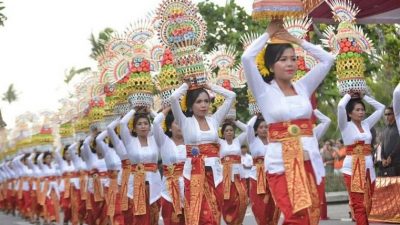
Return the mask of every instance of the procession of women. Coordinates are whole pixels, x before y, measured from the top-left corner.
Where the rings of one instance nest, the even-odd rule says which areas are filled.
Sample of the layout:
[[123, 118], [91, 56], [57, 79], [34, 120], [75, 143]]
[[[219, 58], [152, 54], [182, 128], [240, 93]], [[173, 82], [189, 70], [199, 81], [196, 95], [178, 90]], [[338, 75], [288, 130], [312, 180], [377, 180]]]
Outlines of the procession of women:
[[[159, 225], [160, 217], [164, 225], [220, 225], [222, 220], [227, 225], [243, 225], [248, 206], [258, 225], [287, 224], [315, 225], [326, 218], [325, 181], [325, 168], [319, 145], [330, 125], [332, 119], [324, 115], [314, 103], [317, 90], [331, 70], [336, 70], [338, 92], [342, 95], [335, 113], [341, 137], [346, 150], [341, 171], [348, 195], [351, 220], [360, 225], [369, 224], [368, 217], [373, 207], [372, 199], [376, 184], [371, 130], [390, 108], [397, 124], [397, 139], [400, 128], [400, 84], [393, 91], [392, 104], [387, 106], [377, 101], [369, 89], [364, 75], [366, 68], [363, 54], [376, 55], [373, 43], [355, 22], [358, 9], [350, 0], [326, 0], [338, 25], [329, 27], [320, 43], [310, 43], [307, 34], [312, 24], [312, 18], [306, 15], [321, 1], [288, 1], [254, 0], [252, 17], [256, 22], [269, 21], [263, 33], [246, 33], [241, 36], [244, 54], [238, 55], [234, 46], [214, 46], [212, 51], [204, 53], [201, 49], [208, 34], [206, 23], [199, 13], [197, 5], [188, 0], [162, 0], [150, 15], [134, 22], [123, 31], [114, 33], [97, 59], [97, 71], [88, 71], [74, 77], [69, 84], [72, 95], [59, 100], [61, 107], [37, 114], [31, 112], [16, 116], [15, 128], [1, 151], [0, 178], [0, 210], [7, 214], [20, 216], [32, 224], [147, 225]], [[240, 121], [237, 116], [237, 90], [247, 87], [248, 112], [251, 116], [248, 121]]]

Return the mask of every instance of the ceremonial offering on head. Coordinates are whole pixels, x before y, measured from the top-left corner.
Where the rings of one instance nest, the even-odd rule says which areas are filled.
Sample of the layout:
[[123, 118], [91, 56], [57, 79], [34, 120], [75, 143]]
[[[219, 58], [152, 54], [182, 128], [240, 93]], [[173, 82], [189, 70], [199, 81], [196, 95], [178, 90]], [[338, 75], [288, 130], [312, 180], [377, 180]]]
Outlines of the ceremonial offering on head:
[[190, 83], [189, 89], [201, 88], [207, 82], [207, 71], [204, 62], [203, 55], [200, 48], [204, 43], [206, 36], [206, 25], [203, 19], [198, 13], [198, 9], [196, 5], [188, 1], [178, 1], [172, 0], [168, 1], [164, 0], [160, 5], [156, 13], [158, 21], [156, 25], [160, 41], [171, 49], [174, 56], [174, 60], [173, 62], [178, 76], [181, 76]]
[[375, 54], [375, 50], [371, 41], [364, 33], [361, 27], [355, 24], [356, 16], [359, 11], [360, 10], [349, 1], [330, 0], [332, 1], [326, 1], [332, 10], [335, 20], [340, 23], [336, 29], [332, 26], [330, 26], [325, 30], [324, 35], [326, 39], [322, 40], [323, 44], [331, 49], [332, 52], [337, 55], [336, 66], [336, 71], [338, 79], [338, 86], [340, 94], [353, 93], [365, 94], [367, 91], [367, 85], [364, 77], [365, 67], [364, 59], [361, 53], [365, 53], [373, 55]]
[[254, 0], [253, 5], [252, 18], [257, 21], [260, 21], [266, 19], [281, 19], [288, 16], [295, 17], [301, 17], [308, 14], [310, 12], [322, 2], [321, 0], [263, 0]]

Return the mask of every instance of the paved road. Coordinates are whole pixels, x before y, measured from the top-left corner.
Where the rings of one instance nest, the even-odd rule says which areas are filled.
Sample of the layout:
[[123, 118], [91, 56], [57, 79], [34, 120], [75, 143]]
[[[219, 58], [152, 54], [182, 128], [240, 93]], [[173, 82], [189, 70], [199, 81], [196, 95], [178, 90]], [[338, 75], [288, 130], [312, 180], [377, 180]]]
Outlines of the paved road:
[[[330, 220], [320, 222], [321, 225], [350, 225], [355, 224], [348, 219], [348, 205], [346, 204], [338, 204], [334, 205], [328, 205], [328, 215], [330, 218]], [[31, 224], [25, 221], [24, 221], [18, 217], [15, 217], [1, 213], [0, 214], [0, 225], [29, 225]], [[245, 220], [243, 224], [246, 225], [257, 225], [249, 207], [246, 214]], [[371, 223], [369, 224], [378, 225], [385, 225], [382, 223]], [[161, 220], [160, 219], [160, 224], [163, 224]], [[225, 223], [221, 224], [225, 225]]]

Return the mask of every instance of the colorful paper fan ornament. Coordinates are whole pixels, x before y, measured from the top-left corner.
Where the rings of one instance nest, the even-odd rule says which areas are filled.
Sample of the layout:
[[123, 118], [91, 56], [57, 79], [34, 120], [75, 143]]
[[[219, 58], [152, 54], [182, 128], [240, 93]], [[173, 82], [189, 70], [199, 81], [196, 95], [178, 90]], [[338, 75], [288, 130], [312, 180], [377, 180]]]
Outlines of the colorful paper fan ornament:
[[307, 14], [320, 4], [324, 0], [254, 0], [253, 5], [253, 9], [252, 16], [253, 20], [259, 21], [266, 19], [281, 19], [288, 16], [300, 17], [303, 15]]
[[207, 70], [204, 64], [204, 58], [200, 48], [203, 45], [206, 38], [206, 24], [202, 17], [198, 13], [198, 7], [190, 1], [184, 0], [164, 0], [160, 5], [157, 11], [157, 30], [160, 41], [171, 49], [175, 58], [174, 64], [178, 74], [191, 82], [189, 89], [195, 89], [204, 85], [207, 79]]
[[335, 20], [339, 21], [339, 25], [335, 34], [335, 27], [329, 26], [324, 32], [325, 39], [322, 40], [323, 45], [330, 48], [333, 54], [337, 55], [336, 66], [336, 71], [338, 78], [338, 87], [341, 95], [352, 92], [358, 92], [362, 94], [367, 93], [368, 89], [364, 76], [365, 68], [365, 62], [362, 53], [366, 53], [372, 56], [376, 55], [376, 52], [371, 41], [359, 26], [355, 25], [355, 17], [360, 10], [350, 1], [331, 0], [326, 2], [331, 7]]
[[88, 118], [91, 124], [91, 127], [95, 127], [99, 130], [104, 130], [106, 125], [104, 120], [105, 112], [105, 104], [103, 95], [104, 93], [104, 85], [103, 85], [99, 83], [95, 83], [95, 84], [90, 85], [90, 94], [91, 98], [89, 102], [89, 109]]
[[[217, 73], [213, 73], [210, 79], [210, 82], [223, 87], [231, 91], [235, 88], [239, 88], [242, 86], [237, 73], [234, 73], [233, 66], [234, 68], [237, 53], [235, 48], [232, 46], [228, 46], [222, 45], [214, 49], [209, 53], [207, 58], [210, 62], [210, 69], [214, 70], [217, 69], [218, 71]], [[215, 109], [222, 105], [224, 100], [223, 96], [217, 95], [216, 96], [213, 105]], [[226, 116], [228, 118], [236, 118], [236, 108], [234, 103]]]
[[[266, 66], [264, 61], [264, 57], [266, 48], [264, 48], [257, 54], [256, 59], [256, 65], [259, 72], [262, 77], [266, 77], [270, 74], [269, 70]], [[243, 49], [246, 49], [252, 42], [258, 38], [261, 34], [253, 33], [244, 33], [246, 34], [242, 35], [240, 40], [243, 46]]]
[[[297, 59], [297, 64], [298, 68], [294, 77], [292, 81], [297, 81], [307, 73], [311, 69], [318, 63], [316, 59], [306, 51], [302, 47], [297, 45], [293, 45]], [[297, 38], [301, 39], [305, 39], [310, 26], [312, 25], [312, 20], [307, 17], [300, 18], [290, 17], [286, 17], [284, 20], [284, 28], [292, 35]]]
[[112, 33], [111, 37], [107, 43], [105, 45], [105, 49], [106, 55], [112, 56], [107, 59], [109, 60], [116, 56], [122, 56], [127, 59], [130, 59], [132, 56], [132, 45], [128, 43], [128, 41], [126, 35], [122, 35], [117, 33]]
[[115, 84], [106, 83], [104, 86], [105, 99], [104, 116], [104, 120], [106, 125], [110, 123], [118, 117], [119, 116], [115, 114], [115, 111], [114, 111], [117, 100], [116, 94], [116, 84], [114, 83]]
[[173, 64], [173, 55], [170, 49], [165, 49], [161, 64], [162, 65], [161, 70], [159, 74], [156, 78], [161, 97], [161, 104], [163, 108], [169, 106], [170, 104], [170, 97], [171, 95], [175, 90], [177, 88], [181, 85], [182, 81], [182, 76], [177, 73]]
[[148, 41], [155, 37], [156, 32], [154, 29], [153, 21], [150, 19], [151, 15], [148, 16], [148, 17], [140, 19], [136, 21], [127, 28], [125, 32], [126, 41], [131, 45], [140, 44], [144, 44]]

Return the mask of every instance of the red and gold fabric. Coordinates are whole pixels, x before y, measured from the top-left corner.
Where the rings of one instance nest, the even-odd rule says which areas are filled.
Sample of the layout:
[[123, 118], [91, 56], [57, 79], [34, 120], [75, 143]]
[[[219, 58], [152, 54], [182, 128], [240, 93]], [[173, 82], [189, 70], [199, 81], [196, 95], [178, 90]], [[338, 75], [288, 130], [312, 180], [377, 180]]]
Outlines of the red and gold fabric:
[[93, 191], [94, 201], [97, 202], [104, 201], [104, 192], [103, 187], [101, 181], [102, 178], [107, 178], [107, 172], [99, 172], [97, 169], [90, 171], [89, 175], [92, 177], [93, 181]]
[[129, 210], [128, 209], [128, 198], [127, 194], [128, 190], [128, 184], [129, 178], [131, 171], [131, 161], [130, 163], [129, 159], [126, 159], [121, 161], [122, 163], [122, 168], [121, 187], [121, 207], [123, 211]]
[[79, 176], [79, 172], [68, 172], [63, 174], [64, 186], [64, 193], [62, 197], [65, 198], [69, 198], [71, 193], [71, 184], [70, 179], [73, 178], [78, 178]]
[[223, 168], [223, 178], [224, 196], [224, 200], [226, 200], [230, 199], [231, 186], [232, 180], [231, 182], [232, 172], [232, 164], [241, 164], [241, 156], [237, 155], [230, 155], [223, 157], [221, 160]]
[[179, 182], [179, 178], [182, 177], [184, 165], [184, 163], [175, 163], [177, 164], [167, 165], [163, 165], [163, 174], [166, 178], [166, 183], [168, 192], [171, 197], [175, 215], [179, 215], [182, 214], [182, 210], [180, 192]]
[[351, 191], [353, 178], [349, 175], [343, 174], [346, 187], [349, 193], [350, 201], [350, 205], [354, 214], [354, 216], [357, 225], [368, 225], [368, 216], [370, 212], [372, 204], [372, 197], [374, 190], [375, 182], [371, 182], [370, 178], [369, 169], [365, 172], [364, 183], [365, 189], [363, 193]]
[[[216, 202], [216, 197], [213, 186], [210, 188], [207, 180], [205, 166], [204, 162], [204, 158], [211, 157], [219, 157], [219, 144], [213, 143], [208, 144], [194, 145], [186, 145], [187, 158], [191, 158], [191, 175], [188, 189], [185, 183], [185, 205], [186, 225], [194, 225], [203, 224], [201, 221], [203, 216], [200, 214], [204, 214], [203, 207], [212, 207], [215, 211], [214, 216], [218, 217], [218, 222], [220, 217], [221, 207], [222, 203], [218, 208]], [[205, 202], [209, 201], [210, 204], [206, 203], [207, 206], [203, 206], [203, 199], [204, 195], [206, 197]], [[208, 217], [212, 221], [217, 221], [217, 218], [212, 218]], [[211, 170], [208, 172], [212, 174]]]
[[[229, 199], [224, 199], [222, 207], [222, 215], [225, 222], [229, 225], [239, 225], [243, 224], [244, 219], [247, 207], [247, 196], [246, 181], [245, 179], [241, 179], [239, 174], [234, 174], [234, 181], [230, 186], [229, 195]], [[224, 196], [226, 189], [224, 186]], [[229, 178], [229, 182], [231, 182], [230, 180]]]
[[[58, 178], [54, 176], [47, 176], [49, 177], [45, 177], [44, 180], [43, 189], [39, 192], [40, 194], [38, 199], [38, 203], [43, 206], [45, 205], [47, 194], [49, 190], [51, 180], [52, 181], [54, 181]], [[41, 185], [37, 186], [40, 191], [40, 186]]]
[[319, 197], [317, 188], [315, 184], [315, 177], [312, 166], [310, 160], [302, 162], [305, 170], [305, 174], [306, 183], [307, 187], [310, 192], [311, 205], [308, 207], [296, 212], [294, 212], [292, 204], [290, 200], [289, 189], [287, 186], [286, 174], [267, 174], [267, 178], [271, 193], [278, 207], [284, 215], [285, 219], [283, 224], [307, 224], [314, 225], [318, 224], [320, 216], [320, 210]]
[[307, 176], [304, 167], [303, 151], [301, 141], [301, 136], [313, 136], [313, 125], [310, 119], [301, 119], [297, 120], [269, 124], [268, 130], [269, 128], [268, 136], [269, 142], [280, 142], [282, 145], [282, 155], [285, 171], [285, 178], [287, 182], [286, 187], [287, 185], [290, 202], [294, 213], [298, 212], [304, 209], [309, 208], [312, 204], [311, 194], [308, 185]]
[[257, 182], [256, 180], [257, 188], [257, 194], [266, 194], [267, 192], [267, 180], [265, 174], [264, 157], [262, 156], [257, 157], [253, 158], [253, 164], [256, 168], [256, 172]]
[[366, 169], [365, 160], [365, 156], [371, 155], [372, 148], [370, 144], [366, 144], [362, 141], [356, 143], [355, 144], [346, 146], [346, 154], [352, 156], [352, 173], [351, 178], [352, 176], [351, 185], [351, 192], [353, 192], [364, 193], [365, 189], [368, 185], [366, 187], [365, 183]]
[[249, 192], [249, 196], [251, 204], [251, 208], [254, 215], [256, 221], [258, 225], [274, 225], [278, 224], [280, 214], [280, 210], [278, 208], [275, 204], [274, 199], [273, 199], [267, 182], [265, 182], [267, 186], [266, 187], [266, 192], [261, 194], [258, 193], [258, 181], [254, 180], [255, 179], [250, 179]]
[[112, 171], [109, 171], [108, 174], [109, 180], [110, 182], [107, 194], [106, 202], [107, 204], [107, 216], [111, 217], [110, 218], [110, 220], [114, 225], [113, 221], [115, 213], [118, 190], [119, 190], [118, 183], [118, 179], [117, 181], [118, 175], [118, 171], [116, 170]]
[[159, 200], [156, 201], [151, 204], [149, 203], [150, 193], [150, 188], [148, 183], [146, 183], [145, 186], [145, 200], [144, 205], [148, 213], [141, 215], [135, 215], [135, 211], [134, 200], [131, 200], [129, 204], [130, 209], [128, 210], [132, 209], [133, 213], [129, 213], [130, 217], [130, 218], [125, 217], [125, 222], [126, 224], [139, 225], [158, 225], [159, 223], [160, 202]]
[[145, 215], [147, 211], [146, 210], [146, 177], [146, 172], [156, 172], [158, 168], [157, 164], [155, 163], [146, 163], [144, 164], [135, 164], [131, 166], [131, 171], [134, 175], [134, 215], [136, 216], [141, 215]]
[[[186, 225], [199, 225], [203, 224], [218, 225], [220, 224], [221, 213], [221, 209], [223, 204], [223, 186], [224, 185], [220, 184], [215, 188], [213, 173], [211, 169], [206, 169], [198, 166], [194, 168], [193, 161], [192, 164], [192, 175], [191, 180], [184, 179], [185, 185], [184, 189], [185, 191], [185, 215], [187, 215], [185, 218]], [[193, 182], [199, 180], [193, 180], [193, 174], [202, 174], [202, 183], [196, 182], [194, 185]], [[196, 199], [195, 197], [200, 195], [197, 193], [201, 193], [201, 199]], [[197, 221], [193, 221], [194, 218]]]
[[388, 223], [395, 223], [400, 224], [400, 209], [399, 205], [400, 197], [400, 177], [378, 177], [375, 182], [375, 187], [373, 192], [372, 201], [372, 207], [371, 211], [369, 215], [369, 220], [372, 221]]
[[80, 171], [79, 174], [79, 178], [80, 192], [81, 200], [85, 200], [88, 199], [87, 182], [87, 180], [88, 172], [84, 171]]
[[184, 213], [182, 211], [179, 215], [177, 214], [176, 213], [174, 207], [172, 203], [162, 198], [161, 201], [161, 215], [163, 219], [164, 224], [167, 225], [185, 225]]
[[[57, 223], [59, 223], [60, 219], [60, 207], [58, 198], [56, 192], [53, 190], [52, 189], [49, 196], [45, 198], [45, 203], [44, 208], [45, 206], [45, 220], [49, 221], [47, 222], [51, 222], [53, 221]], [[54, 180], [56, 179], [55, 177]]]

